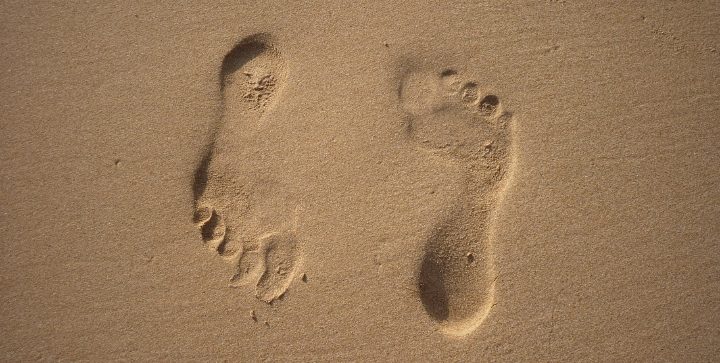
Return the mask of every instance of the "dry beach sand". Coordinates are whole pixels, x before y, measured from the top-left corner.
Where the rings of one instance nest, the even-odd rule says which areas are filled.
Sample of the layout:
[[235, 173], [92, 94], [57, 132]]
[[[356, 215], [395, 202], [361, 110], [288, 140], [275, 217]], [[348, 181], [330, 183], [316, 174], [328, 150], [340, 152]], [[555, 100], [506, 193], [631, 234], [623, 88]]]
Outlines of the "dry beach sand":
[[66, 360], [213, 361], [707, 361], [720, 360], [720, 3], [714, 1], [618, 4], [558, 0], [517, 2], [328, 1], [316, 2], [269, 1], [68, 3], [5, 1], [0, 14], [0, 136], [1, 321], [0, 358], [4, 361]]

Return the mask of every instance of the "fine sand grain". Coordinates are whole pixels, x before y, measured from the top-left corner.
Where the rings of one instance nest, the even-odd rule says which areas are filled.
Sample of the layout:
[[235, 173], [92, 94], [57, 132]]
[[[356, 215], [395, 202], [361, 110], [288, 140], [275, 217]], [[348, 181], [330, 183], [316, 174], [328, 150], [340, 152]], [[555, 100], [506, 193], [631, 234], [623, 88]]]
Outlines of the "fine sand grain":
[[0, 92], [1, 318], [0, 357], [3, 361], [613, 361], [717, 361], [720, 356], [720, 3], [712, 1], [634, 4], [564, 1], [470, 2], [384, 1], [361, 2], [224, 1], [169, 4], [6, 2], [0, 15]]

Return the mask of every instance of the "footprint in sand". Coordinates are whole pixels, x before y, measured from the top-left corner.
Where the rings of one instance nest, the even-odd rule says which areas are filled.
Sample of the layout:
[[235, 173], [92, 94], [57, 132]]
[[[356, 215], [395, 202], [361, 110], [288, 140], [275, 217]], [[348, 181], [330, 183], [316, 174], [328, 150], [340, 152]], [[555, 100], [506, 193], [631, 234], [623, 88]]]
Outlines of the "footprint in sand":
[[464, 190], [444, 218], [437, 223], [426, 238], [424, 254], [417, 278], [419, 297], [427, 313], [448, 334], [461, 336], [469, 333], [479, 326], [488, 314], [494, 299], [494, 269], [491, 227], [492, 218], [510, 171], [510, 157], [512, 116], [502, 106], [499, 97], [487, 93], [477, 82], [463, 79], [454, 69], [436, 71], [410, 70], [403, 76], [399, 90], [399, 101], [406, 115], [406, 132], [409, 139], [431, 154], [461, 166]]
[[300, 243], [297, 232], [297, 206], [289, 195], [285, 195], [283, 184], [276, 176], [278, 171], [270, 168], [272, 155], [267, 155], [263, 137], [269, 126], [264, 121], [280, 98], [286, 79], [285, 61], [268, 34], [256, 34], [240, 41], [225, 57], [220, 68], [219, 86], [222, 95], [223, 113], [213, 129], [212, 141], [195, 174], [194, 191], [194, 221], [198, 226], [202, 240], [211, 250], [233, 265], [235, 272], [230, 279], [230, 286], [252, 286], [256, 297], [268, 303], [284, 295], [297, 273], [301, 260]]

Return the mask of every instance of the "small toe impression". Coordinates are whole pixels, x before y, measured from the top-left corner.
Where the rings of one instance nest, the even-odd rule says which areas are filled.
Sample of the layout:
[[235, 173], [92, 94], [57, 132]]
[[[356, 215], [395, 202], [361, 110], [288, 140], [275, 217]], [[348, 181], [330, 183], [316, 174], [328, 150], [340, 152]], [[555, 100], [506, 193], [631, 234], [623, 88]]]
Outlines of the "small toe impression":
[[195, 212], [193, 216], [193, 223], [197, 225], [197, 226], [201, 226], [205, 224], [211, 217], [212, 215], [212, 211], [210, 208], [206, 207], [199, 207]]
[[458, 72], [453, 69], [446, 69], [440, 72], [440, 81], [443, 88], [446, 96], [451, 96], [456, 95], [460, 91], [461, 87], [461, 82], [458, 75]]
[[478, 109], [480, 113], [484, 116], [491, 116], [495, 115], [500, 105], [500, 101], [498, 97], [494, 95], [488, 95], [482, 98], [478, 104]]
[[210, 217], [201, 225], [200, 230], [202, 239], [210, 248], [215, 249], [221, 244], [225, 237], [226, 227], [222, 216], [213, 209], [210, 213]]
[[460, 91], [460, 99], [464, 104], [469, 105], [475, 104], [478, 98], [479, 91], [478, 86], [476, 82], [466, 82], [462, 87]]
[[239, 239], [233, 237], [233, 230], [226, 225], [226, 221], [218, 211], [210, 207], [199, 207], [193, 216], [193, 220], [200, 230], [201, 237], [204, 243], [212, 250], [216, 251], [220, 256], [227, 257], [233, 257], [241, 248]]

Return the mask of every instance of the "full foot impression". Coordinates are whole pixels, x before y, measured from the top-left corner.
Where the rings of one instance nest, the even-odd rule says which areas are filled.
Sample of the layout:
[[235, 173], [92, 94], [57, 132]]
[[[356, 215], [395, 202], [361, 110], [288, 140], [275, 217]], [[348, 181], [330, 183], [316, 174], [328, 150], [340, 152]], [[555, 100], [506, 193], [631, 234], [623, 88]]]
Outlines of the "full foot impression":
[[264, 152], [263, 136], [269, 128], [264, 118], [278, 102], [286, 79], [285, 61], [268, 34], [257, 34], [241, 40], [225, 57], [220, 68], [219, 86], [222, 97], [222, 113], [213, 130], [212, 141], [195, 174], [194, 188], [194, 221], [199, 229], [202, 240], [210, 249], [234, 266], [235, 272], [230, 281], [230, 286], [253, 286], [256, 297], [268, 303], [283, 296], [296, 275], [301, 259], [300, 244], [297, 235], [297, 209], [290, 196], [283, 194], [286, 189], [279, 179], [272, 177], [280, 171], [275, 168], [277, 158]]
[[477, 328], [488, 314], [494, 299], [494, 272], [491, 227], [492, 215], [498, 203], [510, 170], [511, 114], [504, 110], [498, 97], [488, 93], [475, 81], [462, 80], [455, 70], [445, 69], [434, 71], [411, 70], [404, 75], [399, 91], [400, 103], [406, 115], [406, 131], [408, 138], [422, 149], [451, 163], [460, 164], [462, 171], [463, 191], [442, 219], [428, 232], [421, 264], [418, 269], [418, 284], [419, 298], [429, 316], [439, 324], [441, 330], [449, 335], [463, 336]]

